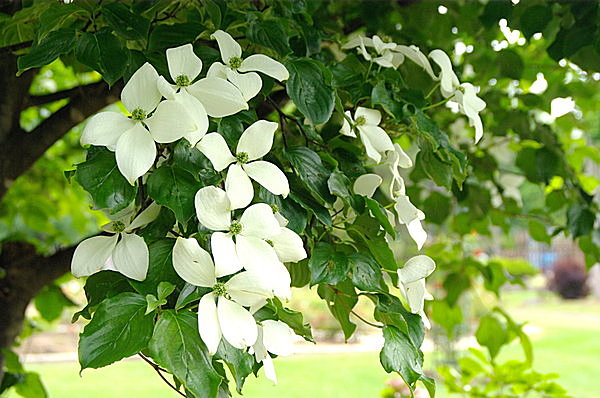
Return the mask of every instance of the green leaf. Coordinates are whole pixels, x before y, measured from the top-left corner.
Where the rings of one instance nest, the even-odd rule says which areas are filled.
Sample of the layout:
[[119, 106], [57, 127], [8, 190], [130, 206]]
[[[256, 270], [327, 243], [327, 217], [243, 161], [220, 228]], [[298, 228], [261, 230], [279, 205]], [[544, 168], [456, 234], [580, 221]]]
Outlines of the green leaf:
[[133, 40], [145, 40], [150, 26], [150, 21], [138, 14], [131, 12], [128, 6], [122, 3], [111, 2], [103, 5], [101, 11], [107, 24], [119, 35], [126, 39]]
[[122, 45], [120, 40], [108, 29], [103, 29], [95, 33], [83, 33], [78, 39], [75, 54], [78, 61], [87, 66], [100, 73], [110, 86], [120, 79], [124, 74], [129, 62], [129, 56], [126, 49]]
[[328, 181], [331, 173], [324, 166], [318, 154], [306, 147], [300, 146], [286, 148], [283, 155], [292, 165], [308, 189], [324, 202], [334, 203], [335, 197], [329, 192]]
[[536, 33], [543, 31], [551, 20], [553, 15], [551, 7], [548, 5], [534, 5], [526, 8], [521, 15], [519, 22], [519, 28], [525, 37], [525, 38], [529, 39]]
[[164, 281], [163, 281], [159, 283], [157, 290], [158, 295], [156, 296], [160, 299], [165, 299], [175, 291], [176, 287], [176, 286], [168, 282]]
[[193, 23], [180, 23], [159, 25], [154, 27], [150, 35], [150, 37], [148, 49], [152, 51], [161, 50], [174, 47], [185, 44], [194, 42], [198, 35], [204, 30], [204, 26], [199, 23]]
[[145, 315], [149, 314], [155, 310], [159, 307], [165, 304], [167, 304], [167, 301], [163, 299], [158, 299], [153, 295], [149, 294], [147, 295], [146, 296], [146, 301], [147, 305], [145, 313]]
[[351, 238], [358, 244], [362, 244], [363, 247], [370, 252], [380, 266], [385, 269], [390, 270], [395, 272], [397, 268], [393, 253], [390, 248], [385, 238], [385, 233], [380, 228], [380, 223], [375, 219], [365, 214], [356, 218], [355, 222], [346, 229]]
[[37, 32], [37, 39], [38, 41], [42, 40], [51, 32], [57, 29], [61, 28], [69, 22], [75, 20], [75, 18], [71, 18], [76, 15], [83, 16], [88, 13], [86, 10], [77, 4], [73, 3], [62, 3], [57, 6], [50, 7], [39, 16], [40, 23]]
[[172, 250], [175, 243], [175, 239], [169, 238], [166, 238], [152, 242], [148, 245], [149, 255], [149, 264], [148, 273], [144, 281], [136, 281], [130, 280], [130, 282], [137, 292], [144, 295], [157, 293], [159, 288], [162, 283], [169, 283], [176, 287], [182, 287], [185, 283], [174, 270], [172, 262]]
[[452, 188], [453, 175], [452, 172], [452, 166], [440, 160], [432, 150], [428, 146], [424, 146], [417, 155], [415, 162], [416, 165], [423, 170], [425, 174], [439, 186], [444, 187], [449, 190]]
[[368, 208], [373, 216], [380, 222], [385, 231], [395, 239], [396, 234], [394, 228], [389, 220], [386, 212], [384, 207], [377, 201], [373, 199], [365, 197], [364, 199]]
[[387, 113], [398, 119], [402, 118], [403, 114], [402, 108], [399, 102], [395, 101], [392, 97], [388, 90], [384, 81], [380, 81], [373, 88], [371, 92], [371, 101], [373, 105], [381, 105]]
[[21, 397], [26, 398], [46, 398], [48, 394], [42, 382], [39, 374], [34, 372], [26, 372], [24, 375], [24, 379], [15, 385], [15, 390]]
[[173, 150], [173, 164], [178, 167], [187, 171], [195, 175], [199, 176], [201, 182], [205, 185], [216, 185], [220, 180], [220, 175], [213, 168], [210, 162], [196, 147], [192, 147], [186, 139], [181, 139], [175, 146]]
[[322, 283], [336, 284], [345, 279], [350, 268], [348, 260], [347, 254], [336, 250], [336, 246], [327, 243], [319, 242], [313, 249], [308, 263], [311, 273], [311, 286]]
[[80, 311], [74, 314], [72, 321], [74, 322], [81, 316], [88, 320], [91, 319], [90, 311], [94, 311], [97, 306], [108, 297], [111, 297], [124, 292], [129, 292], [133, 290], [128, 279], [118, 272], [112, 271], [102, 271], [92, 275], [87, 278], [84, 288], [85, 293], [88, 304]]
[[575, 204], [569, 208], [567, 215], [567, 225], [569, 230], [574, 238], [582, 236], [587, 235], [592, 232], [595, 219], [595, 214], [580, 204]]
[[331, 73], [319, 61], [303, 58], [287, 61], [285, 65], [290, 73], [290, 77], [286, 85], [286, 89], [289, 96], [297, 106], [301, 113], [305, 115], [313, 125], [324, 123], [330, 119], [334, 106], [334, 92], [331, 86]]
[[535, 220], [530, 220], [528, 225], [529, 227], [529, 233], [532, 238], [537, 241], [542, 242], [549, 244], [551, 243], [551, 238], [548, 234], [546, 230], [546, 226], [539, 221]]
[[[303, 208], [290, 198], [283, 199], [280, 195], [274, 195], [263, 187], [259, 185], [258, 197], [261, 202], [267, 203], [272, 205], [276, 205], [282, 215], [288, 220], [288, 224], [286, 227], [301, 235], [306, 228], [307, 220], [307, 213]], [[326, 209], [322, 209], [327, 213], [328, 217], [329, 215]]]
[[317, 291], [320, 297], [327, 301], [328, 307], [333, 316], [338, 320], [344, 334], [346, 342], [351, 337], [356, 329], [356, 325], [351, 321], [349, 317], [352, 310], [358, 301], [358, 297], [352, 283], [348, 278], [340, 283], [334, 286], [323, 284], [319, 285]]
[[175, 217], [173, 211], [165, 207], [161, 207], [158, 217], [156, 219], [140, 230], [139, 230], [137, 234], [143, 237], [146, 242], [149, 243], [155, 240], [162, 239], [171, 231], [173, 227], [176, 223]]
[[412, 313], [406, 310], [398, 298], [389, 294], [368, 295], [368, 297], [374, 301], [376, 306], [374, 314], [376, 320], [385, 324], [393, 326], [408, 336], [415, 347], [420, 347], [424, 341], [425, 333], [425, 328], [420, 316]]
[[480, 319], [480, 323], [475, 335], [478, 343], [483, 346], [485, 346], [488, 350], [492, 359], [496, 357], [503, 345], [507, 343], [508, 335], [505, 326], [495, 317], [491, 315], [487, 315]]
[[130, 185], [128, 181], [122, 175], [117, 166], [114, 153], [103, 147], [90, 147], [88, 150], [86, 161], [77, 165], [76, 181], [91, 195], [96, 207], [102, 209], [108, 209], [110, 212], [115, 213], [127, 207], [135, 198], [136, 192], [136, 188]]
[[395, 327], [387, 325], [383, 327], [383, 335], [385, 340], [384, 345], [380, 354], [380, 361], [385, 371], [389, 373], [393, 372], [397, 372], [410, 387], [422, 377], [422, 366], [423, 358], [422, 354], [412, 343], [408, 336]]
[[268, 305], [272, 310], [277, 319], [285, 323], [298, 335], [302, 337], [307, 341], [314, 342], [314, 341], [310, 324], [304, 322], [303, 314], [297, 311], [285, 308], [278, 298], [270, 299]]
[[61, 288], [55, 284], [51, 284], [44, 287], [34, 299], [35, 307], [43, 318], [48, 321], [54, 321], [60, 317], [65, 307], [77, 306], [67, 297], [66, 297]]
[[500, 76], [507, 77], [512, 79], [519, 80], [523, 73], [525, 66], [521, 57], [515, 51], [511, 50], [504, 50], [499, 52], [497, 56], [495, 61], [499, 66], [500, 71]]
[[48, 64], [53, 61], [61, 55], [70, 52], [76, 44], [76, 37], [74, 29], [63, 28], [50, 33], [42, 40], [34, 44], [30, 49], [29, 53], [18, 58], [18, 65], [19, 73], [31, 68], [43, 66]]
[[245, 380], [253, 371], [253, 367], [255, 362], [253, 356], [243, 350], [238, 349], [230, 345], [225, 339], [221, 339], [215, 358], [223, 360], [228, 367], [236, 382], [236, 391], [241, 394]]
[[430, 398], [435, 398], [436, 386], [435, 381], [436, 380], [432, 378], [421, 374], [421, 378], [419, 379], [423, 384], [427, 390]]
[[285, 56], [291, 53], [292, 51], [289, 45], [289, 40], [287, 34], [283, 29], [280, 21], [271, 19], [267, 20], [261, 20], [257, 19], [249, 24], [247, 32], [248, 39], [253, 42], [260, 45], [276, 51], [281, 56]]
[[191, 392], [195, 398], [216, 398], [218, 393], [222, 378], [213, 367], [211, 358], [199, 335], [197, 314], [185, 310], [177, 312], [169, 310], [162, 313], [156, 325], [149, 347], [151, 355], [157, 364], [168, 370], [182, 382], [185, 388]]
[[463, 322], [463, 314], [460, 306], [449, 306], [446, 300], [436, 300], [432, 302], [432, 319], [434, 323], [440, 325], [445, 329], [447, 334], [450, 339], [453, 339], [457, 326]]
[[79, 341], [79, 361], [82, 370], [88, 368], [100, 368], [137, 353], [146, 347], [151, 338], [154, 323], [152, 315], [144, 315], [147, 306], [145, 297], [135, 293], [121, 293], [102, 302], [96, 311], [90, 323], [86, 325]]
[[194, 201], [194, 196], [201, 186], [191, 173], [178, 167], [163, 165], [153, 172], [147, 180], [148, 194], [157, 203], [170, 209], [175, 213], [177, 220], [184, 224], [195, 214]]
[[315, 215], [318, 220], [325, 225], [330, 226], [332, 225], [332, 221], [329, 212], [325, 207], [320, 204], [311, 196], [309, 192], [304, 189], [301, 189], [298, 185], [292, 189], [289, 196], [294, 202], [298, 203], [301, 207]]
[[383, 279], [381, 267], [371, 255], [363, 253], [354, 253], [349, 256], [347, 260], [350, 264], [352, 269], [352, 282], [360, 290], [371, 292], [379, 292], [383, 293], [387, 292], [387, 287]]

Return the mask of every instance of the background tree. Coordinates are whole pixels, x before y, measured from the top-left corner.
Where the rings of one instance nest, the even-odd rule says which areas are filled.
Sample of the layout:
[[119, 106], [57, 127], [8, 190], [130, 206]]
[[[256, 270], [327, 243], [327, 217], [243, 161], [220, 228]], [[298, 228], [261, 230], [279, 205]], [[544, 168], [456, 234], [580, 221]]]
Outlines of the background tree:
[[[26, 306], [38, 294], [59, 298], [64, 297], [54, 281], [68, 271], [74, 243], [93, 232], [98, 219], [88, 214], [85, 193], [62, 177], [62, 171], [83, 160], [78, 144], [78, 125], [100, 109], [117, 101], [124, 82], [147, 59], [167, 76], [164, 50], [191, 41], [207, 65], [218, 58], [215, 42], [208, 37], [215, 29], [237, 30], [246, 47], [266, 52], [290, 65], [299, 65], [296, 77], [323, 90], [315, 93], [295, 93], [296, 108], [286, 108], [289, 95], [266, 84], [260, 99], [251, 104], [257, 115], [279, 120], [292, 143], [303, 143], [322, 154], [332, 149], [331, 137], [343, 123], [340, 112], [333, 112], [335, 97], [343, 104], [358, 104], [366, 99], [387, 112], [386, 128], [405, 144], [416, 144], [420, 149], [406, 188], [415, 205], [424, 211], [430, 223], [439, 224], [446, 238], [427, 249], [442, 271], [445, 294], [434, 306], [434, 320], [451, 329], [451, 321], [442, 314], [457, 308], [458, 298], [482, 276], [490, 290], [497, 291], [507, 280], [502, 263], [480, 261], [465, 250], [462, 242], [474, 232], [485, 237], [497, 226], [507, 233], [516, 227], [527, 227], [534, 239], [545, 242], [563, 234], [577, 240], [590, 266], [600, 259], [600, 236], [594, 227], [598, 204], [594, 198], [599, 182], [592, 169], [600, 160], [597, 144], [600, 133], [597, 115], [599, 56], [598, 4], [594, 2], [561, 3], [557, 2], [449, 2], [441, 8], [434, 2], [347, 2], [323, 3], [251, 2], [234, 5], [216, 2], [101, 3], [79, 0], [71, 4], [47, 2], [19, 2], [2, 4], [1, 109], [0, 113], [2, 226], [0, 297], [0, 348], [9, 349], [21, 331]], [[486, 135], [478, 147], [470, 145], [470, 132], [447, 107], [435, 105], [443, 101], [424, 72], [407, 62], [397, 73], [366, 70], [354, 54], [339, 62], [341, 46], [353, 32], [384, 36], [400, 44], [416, 44], [425, 52], [438, 47], [452, 53], [459, 78], [480, 87], [488, 106], [483, 118]], [[550, 106], [558, 98], [574, 97], [577, 108], [559, 119]], [[240, 120], [233, 118], [219, 124], [221, 130], [237, 131]], [[298, 272], [296, 286], [310, 282], [306, 273]], [[341, 323], [345, 332], [352, 333], [348, 312]], [[319, 121], [317, 129], [302, 123], [305, 118]], [[56, 299], [57, 306], [70, 305], [67, 300]]]

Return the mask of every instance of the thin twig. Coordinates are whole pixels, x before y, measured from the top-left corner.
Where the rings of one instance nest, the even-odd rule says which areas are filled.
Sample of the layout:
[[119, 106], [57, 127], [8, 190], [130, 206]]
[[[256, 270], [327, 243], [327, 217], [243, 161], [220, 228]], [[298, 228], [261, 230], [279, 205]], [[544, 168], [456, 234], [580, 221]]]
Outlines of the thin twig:
[[154, 369], [163, 381], [170, 387], [180, 395], [186, 398], [186, 394], [183, 393], [172, 384], [161, 372], [166, 372], [168, 371], [164, 369], [149, 359], [141, 353], [138, 353], [139, 356]]

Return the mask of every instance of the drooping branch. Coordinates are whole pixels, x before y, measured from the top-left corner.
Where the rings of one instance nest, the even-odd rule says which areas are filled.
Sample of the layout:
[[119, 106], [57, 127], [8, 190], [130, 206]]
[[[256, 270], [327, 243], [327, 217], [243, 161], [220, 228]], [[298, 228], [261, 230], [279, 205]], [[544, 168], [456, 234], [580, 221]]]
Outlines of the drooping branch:
[[74, 92], [69, 103], [44, 121], [32, 131], [28, 133], [20, 129], [13, 130], [5, 139], [0, 149], [0, 199], [4, 196], [12, 182], [30, 168], [36, 160], [40, 158], [52, 145], [71, 129], [102, 108], [118, 100], [122, 86], [116, 85], [109, 90], [105, 83], [100, 82], [91, 85], [80, 87]]

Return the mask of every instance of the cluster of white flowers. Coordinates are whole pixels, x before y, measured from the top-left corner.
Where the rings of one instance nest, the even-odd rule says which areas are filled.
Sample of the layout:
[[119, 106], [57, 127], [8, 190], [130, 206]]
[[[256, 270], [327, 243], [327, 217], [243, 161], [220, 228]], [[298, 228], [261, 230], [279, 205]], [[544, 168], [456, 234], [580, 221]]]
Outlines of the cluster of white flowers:
[[[398, 144], [394, 144], [388, 135], [379, 125], [382, 119], [381, 114], [378, 110], [358, 107], [353, 114], [346, 110], [343, 124], [340, 133], [346, 136], [355, 137], [357, 132], [363, 144], [368, 158], [374, 162], [373, 172], [358, 177], [354, 184], [354, 193], [370, 197], [379, 189], [392, 200], [395, 213], [386, 209], [388, 219], [393, 226], [404, 225], [420, 251], [428, 237], [420, 222], [425, 219], [424, 213], [412, 204], [406, 192], [404, 182], [399, 169], [412, 167], [412, 160]], [[387, 68], [398, 68], [408, 58], [427, 72], [434, 81], [439, 81], [441, 94], [446, 99], [457, 103], [460, 111], [468, 117], [471, 125], [475, 127], [475, 143], [479, 141], [483, 134], [483, 126], [479, 114], [486, 106], [485, 102], [478, 97], [474, 86], [469, 83], [461, 84], [453, 70], [451, 61], [447, 54], [438, 49], [431, 51], [428, 58], [417, 46], [398, 45], [392, 42], [385, 42], [376, 35], [371, 38], [359, 36], [342, 46], [343, 50], [355, 48], [366, 60]], [[398, 271], [400, 289], [412, 312], [420, 314], [426, 326], [431, 326], [423, 310], [424, 299], [432, 299], [425, 286], [425, 280], [435, 269], [435, 262], [426, 255], [418, 255], [408, 260]], [[439, 66], [440, 72], [436, 76], [429, 59]]]
[[[210, 253], [201, 247], [195, 238], [178, 237], [173, 249], [173, 267], [181, 278], [191, 285], [212, 289], [200, 299], [198, 310], [199, 333], [212, 356], [216, 353], [222, 337], [235, 348], [243, 349], [250, 348], [259, 362], [263, 362], [267, 378], [277, 381], [269, 354], [284, 355], [290, 354], [295, 332], [282, 321], [268, 320], [257, 323], [252, 315], [274, 297], [288, 300], [291, 295], [291, 277], [284, 263], [299, 261], [307, 257], [301, 237], [286, 227], [287, 221], [270, 205], [263, 203], [250, 204], [254, 198], [253, 180], [275, 195], [288, 196], [289, 184], [285, 175], [275, 164], [261, 160], [271, 149], [278, 124], [261, 119], [248, 127], [239, 139], [234, 156], [221, 135], [215, 132], [207, 134], [209, 126], [208, 117], [224, 117], [249, 108], [246, 102], [259, 93], [263, 81], [257, 71], [282, 81], [290, 76], [281, 63], [261, 54], [252, 55], [242, 60], [242, 47], [227, 33], [218, 29], [212, 37], [217, 40], [224, 64], [217, 62], [210, 67], [205, 77], [196, 81], [202, 69], [202, 63], [190, 44], [166, 50], [171, 83], [147, 63], [134, 73], [124, 88], [120, 99], [131, 116], [115, 112], [104, 112], [92, 117], [85, 127], [81, 140], [82, 145], [104, 146], [115, 152], [118, 169], [132, 185], [149, 171], [156, 159], [158, 143], [169, 143], [185, 138], [208, 158], [217, 172], [227, 169], [224, 189], [216, 186], [203, 187], [195, 195], [195, 205], [198, 221], [210, 231]], [[134, 209], [128, 208], [125, 215], [119, 214], [103, 229], [116, 235], [94, 237], [84, 241], [77, 247], [72, 262], [72, 273], [79, 277], [108, 269], [118, 271], [130, 278], [140, 281], [146, 279], [149, 263], [148, 248], [144, 240], [133, 232], [157, 218], [160, 206], [153, 204], [132, 218]], [[238, 209], [244, 209], [239, 218], [234, 218]]]
[[[374, 173], [363, 174], [356, 179], [353, 186], [353, 193], [371, 198], [378, 188], [393, 201], [395, 213], [386, 208], [387, 218], [392, 226], [406, 225], [409, 234], [415, 242], [420, 250], [428, 237], [420, 222], [425, 219], [425, 214], [411, 203], [405, 189], [405, 184], [400, 172], [400, 168], [410, 168], [413, 164], [412, 160], [397, 143], [393, 144], [386, 132], [378, 126], [381, 120], [381, 114], [377, 110], [358, 107], [352, 119], [350, 112], [346, 112], [346, 118], [341, 130], [342, 135], [356, 137], [352, 128], [357, 130], [365, 147], [367, 156], [377, 163], [373, 168]], [[413, 313], [418, 313], [427, 327], [431, 327], [423, 308], [424, 299], [433, 299], [425, 287], [425, 279], [435, 270], [435, 263], [431, 258], [425, 255], [417, 255], [406, 262], [403, 268], [398, 269], [399, 287]], [[345, 214], [346, 219], [351, 219], [353, 215]], [[339, 207], [334, 206], [334, 211], [338, 211]]]
[[[375, 35], [371, 38], [358, 36], [341, 47], [347, 49], [357, 48], [358, 53], [362, 55], [367, 61], [374, 62], [382, 67], [391, 68], [398, 68], [407, 58], [425, 70], [434, 81], [440, 81], [440, 90], [444, 98], [458, 104], [459, 111], [467, 117], [471, 126], [475, 127], [475, 144], [483, 137], [483, 127], [479, 113], [485, 109], [486, 103], [478, 97], [476, 88], [470, 83], [461, 83], [453, 70], [451, 60], [445, 52], [439, 49], [435, 49], [430, 52], [428, 57], [416, 46], [398, 45], [392, 42], [386, 43], [379, 36]], [[429, 58], [438, 65], [440, 72], [436, 75], [430, 63]], [[371, 48], [374, 54], [369, 53]]]

